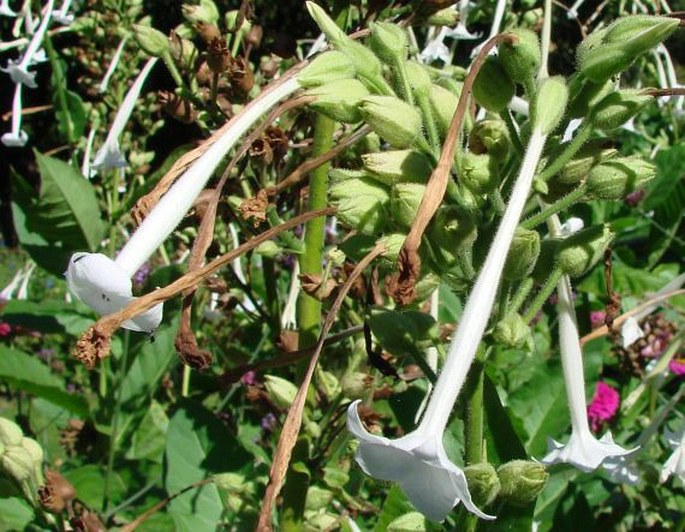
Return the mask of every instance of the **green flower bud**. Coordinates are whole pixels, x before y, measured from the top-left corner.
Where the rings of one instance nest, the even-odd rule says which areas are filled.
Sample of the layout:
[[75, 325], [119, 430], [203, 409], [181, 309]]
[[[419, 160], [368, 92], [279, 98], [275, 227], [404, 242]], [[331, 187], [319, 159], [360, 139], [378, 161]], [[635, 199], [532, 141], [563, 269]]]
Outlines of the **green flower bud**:
[[530, 274], [534, 267], [540, 253], [540, 237], [538, 232], [517, 227], [506, 261], [503, 274], [506, 279], [514, 281], [522, 280]]
[[416, 182], [426, 182], [432, 171], [431, 162], [421, 153], [410, 150], [396, 150], [376, 153], [369, 153], [362, 155], [362, 160], [365, 168], [373, 178], [388, 186], [398, 183], [411, 181]]
[[429, 16], [426, 20], [426, 25], [454, 27], [459, 21], [459, 12], [456, 10], [450, 7], [438, 11]]
[[384, 63], [392, 65], [400, 61], [405, 61], [408, 53], [408, 41], [406, 31], [398, 26], [394, 24], [386, 22], [377, 22], [370, 25], [371, 33], [368, 43], [372, 50]]
[[459, 160], [459, 178], [464, 185], [471, 191], [476, 194], [486, 194], [491, 192], [496, 188], [499, 183], [498, 163], [496, 159], [488, 154], [477, 154], [466, 152]]
[[521, 346], [530, 335], [530, 328], [519, 313], [512, 313], [506, 315], [503, 319], [498, 322], [494, 328], [492, 335], [496, 342], [508, 348], [517, 348]]
[[590, 196], [595, 199], [614, 200], [619, 200], [640, 188], [656, 176], [656, 168], [653, 164], [638, 157], [621, 157], [604, 162], [594, 167], [588, 175], [587, 184]]
[[514, 460], [500, 466], [497, 471], [501, 485], [500, 497], [512, 505], [524, 506], [535, 500], [540, 494], [546, 485], [549, 476], [544, 465], [538, 462], [522, 460]]
[[535, 128], [539, 128], [543, 134], [551, 134], [563, 117], [568, 99], [568, 90], [564, 78], [559, 76], [554, 76], [543, 80], [540, 84], [537, 92], [535, 96], [533, 126]]
[[457, 107], [460, 93], [454, 93], [442, 86], [433, 84], [431, 88], [430, 96], [430, 100], [435, 119], [441, 135], [445, 136]]
[[255, 249], [255, 253], [256, 253], [266, 258], [273, 259], [277, 257], [283, 250], [275, 241], [269, 240], [258, 245]]
[[338, 50], [346, 55], [354, 67], [358, 75], [373, 86], [384, 84], [381, 63], [376, 55], [360, 43], [349, 38], [336, 24], [327, 14], [322, 8], [313, 2], [309, 1], [306, 4], [308, 11], [321, 30], [326, 36], [330, 43]]
[[568, 115], [572, 118], [578, 118], [585, 117], [594, 106], [608, 95], [614, 92], [615, 88], [615, 83], [610, 80], [603, 83], [595, 83], [588, 80], [581, 76], [574, 75], [569, 84], [569, 90], [572, 96], [568, 108]]
[[183, 17], [192, 24], [200, 22], [211, 24], [217, 24], [219, 20], [219, 12], [216, 6], [212, 0], [200, 0], [199, 5], [189, 5], [185, 4], [181, 6]]
[[468, 247], [472, 246], [477, 237], [477, 227], [472, 217], [458, 207], [451, 205], [443, 205], [438, 210], [435, 216], [429, 227], [429, 240], [438, 247], [447, 249], [453, 252], [465, 246]]
[[0, 441], [5, 447], [21, 445], [23, 433], [19, 425], [8, 419], [0, 417]]
[[30, 480], [34, 474], [34, 464], [32, 456], [27, 450], [20, 446], [8, 446], [0, 459], [0, 465], [6, 473], [20, 484]]
[[198, 56], [198, 52], [194, 43], [190, 40], [182, 37], [175, 32], [172, 32], [169, 41], [170, 50], [171, 56], [174, 62], [183, 68], [189, 68]]
[[316, 87], [334, 82], [343, 79], [350, 79], [355, 77], [355, 69], [347, 56], [339, 51], [331, 50], [318, 55], [305, 67], [296, 75], [298, 81], [302, 87], [307, 88]]
[[419, 112], [412, 106], [396, 97], [390, 96], [371, 96], [363, 99], [359, 110], [364, 120], [378, 135], [397, 148], [407, 148], [412, 146], [422, 130], [422, 121]]
[[170, 48], [169, 38], [161, 32], [149, 26], [137, 24], [133, 24], [133, 29], [135, 38], [141, 48], [149, 55], [155, 57], [160, 57], [169, 52]]
[[496, 113], [506, 108], [515, 93], [515, 86], [496, 57], [491, 56], [487, 58], [478, 73], [474, 82], [473, 89], [473, 95], [479, 104], [489, 111]]
[[511, 142], [507, 128], [504, 122], [500, 120], [492, 120], [488, 119], [477, 122], [474, 126], [469, 135], [469, 149], [472, 153], [479, 154], [487, 154], [493, 156], [501, 165], [505, 162], [510, 152]]
[[494, 501], [500, 491], [500, 481], [494, 467], [489, 463], [484, 462], [471, 465], [464, 468], [464, 472], [473, 501], [479, 507], [486, 506]]
[[297, 387], [289, 381], [280, 377], [269, 375], [264, 375], [264, 384], [270, 400], [278, 407], [282, 409], [287, 409], [293, 402], [297, 393]]
[[619, 127], [636, 115], [649, 103], [654, 99], [651, 95], [641, 94], [636, 90], [620, 90], [608, 95], [600, 101], [592, 111], [591, 118], [592, 124], [596, 127], [605, 130], [611, 130]]
[[251, 22], [245, 17], [242, 18], [242, 22], [240, 27], [237, 27], [237, 25], [240, 13], [237, 9], [226, 11], [224, 16], [224, 20], [227, 31], [232, 33], [239, 32], [244, 34], [248, 33], [252, 26]]
[[407, 182], [405, 183], [398, 183], [393, 186], [391, 190], [390, 205], [390, 211], [393, 219], [403, 228], [409, 229], [414, 221], [426, 187], [424, 183], [415, 183]]
[[346, 179], [340, 179], [346, 176], [341, 172], [331, 172], [331, 179], [333, 183], [329, 190], [331, 204], [337, 208], [337, 217], [344, 224], [356, 229], [363, 234], [377, 235], [382, 230], [388, 215], [387, 210], [390, 199], [390, 194], [387, 188], [371, 178], [347, 174]]
[[538, 8], [536, 9], [531, 9], [524, 12], [520, 20], [523, 27], [527, 28], [531, 28], [539, 27], [542, 23], [544, 12], [542, 8]]
[[305, 92], [305, 96], [315, 96], [317, 99], [309, 104], [310, 107], [334, 120], [344, 123], [355, 123], [361, 121], [362, 117], [359, 111], [359, 105], [363, 98], [367, 97], [369, 93], [365, 86], [359, 81], [355, 79], [340, 79], [329, 83], [313, 88]]
[[405, 66], [410, 85], [414, 94], [418, 97], [422, 97], [429, 98], [432, 86], [432, 82], [427, 68], [423, 65], [413, 61], [406, 61]]
[[583, 275], [602, 259], [604, 252], [614, 238], [614, 234], [610, 229], [608, 225], [599, 225], [582, 230], [561, 241], [558, 245], [558, 254], [557, 261], [559, 266], [563, 272], [571, 277], [579, 277]]
[[578, 48], [577, 54], [579, 70], [586, 78], [596, 82], [602, 82], [626, 69], [641, 55], [647, 52], [664, 40], [679, 26], [679, 20], [671, 17], [644, 15], [633, 15], [620, 18], [606, 28], [590, 35]]
[[538, 71], [541, 63], [541, 51], [537, 35], [530, 30], [519, 28], [507, 30], [507, 33], [511, 33], [518, 37], [518, 42], [514, 43], [508, 42], [502, 42], [498, 47], [498, 55], [500, 62], [504, 69], [508, 74], [510, 79], [517, 83], [523, 84], [534, 78]]
[[34, 478], [37, 485], [42, 485], [44, 480], [43, 475], [43, 467], [44, 453], [42, 448], [34, 439], [23, 437], [21, 446], [32, 456], [34, 471]]
[[551, 181], [567, 185], [576, 185], [586, 178], [588, 174], [593, 167], [601, 162], [610, 160], [618, 154], [617, 150], [613, 148], [602, 148], [606, 143], [606, 139], [598, 139], [593, 141], [589, 141], [577, 154], [572, 160], [567, 163], [557, 175], [553, 177]]

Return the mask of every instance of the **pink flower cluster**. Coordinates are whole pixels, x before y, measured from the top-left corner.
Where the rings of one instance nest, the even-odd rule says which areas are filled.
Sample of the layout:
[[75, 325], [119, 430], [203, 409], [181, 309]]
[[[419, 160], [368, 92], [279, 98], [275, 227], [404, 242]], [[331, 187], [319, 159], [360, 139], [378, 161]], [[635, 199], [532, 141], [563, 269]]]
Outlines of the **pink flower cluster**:
[[670, 361], [669, 365], [669, 369], [674, 375], [681, 376], [685, 375], [685, 355], [681, 354]]
[[589, 422], [593, 431], [597, 431], [601, 428], [602, 424], [611, 420], [616, 414], [618, 410], [620, 402], [619, 392], [604, 382], [599, 381], [594, 396], [588, 407], [587, 412]]
[[9, 336], [12, 331], [12, 328], [10, 324], [4, 322], [0, 322], [0, 337], [4, 337]]

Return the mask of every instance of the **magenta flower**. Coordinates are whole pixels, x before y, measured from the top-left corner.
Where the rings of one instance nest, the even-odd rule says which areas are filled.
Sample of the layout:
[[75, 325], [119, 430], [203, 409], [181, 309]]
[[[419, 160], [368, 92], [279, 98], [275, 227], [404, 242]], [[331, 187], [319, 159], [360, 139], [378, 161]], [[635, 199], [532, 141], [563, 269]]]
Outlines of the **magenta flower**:
[[677, 376], [681, 376], [685, 375], [685, 357], [676, 357], [670, 361], [669, 366], [670, 371]]
[[5, 337], [10, 335], [12, 330], [11, 325], [7, 323], [3, 322], [0, 322], [0, 337]]
[[594, 329], [601, 326], [605, 324], [606, 312], [603, 310], [598, 310], [596, 311], [591, 311], [589, 316], [591, 327]]
[[610, 421], [616, 414], [619, 408], [620, 400], [618, 392], [606, 383], [598, 382], [595, 394], [587, 410], [589, 420], [593, 431], [598, 431], [604, 422]]

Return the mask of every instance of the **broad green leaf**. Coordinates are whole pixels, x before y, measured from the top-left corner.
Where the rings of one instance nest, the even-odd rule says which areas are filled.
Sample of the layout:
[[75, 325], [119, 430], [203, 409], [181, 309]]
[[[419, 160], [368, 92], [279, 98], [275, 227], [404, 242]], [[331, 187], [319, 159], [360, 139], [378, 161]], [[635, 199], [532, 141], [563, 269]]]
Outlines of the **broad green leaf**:
[[[165, 487], [170, 496], [208, 478], [213, 474], [236, 470], [248, 463], [250, 457], [218, 419], [201, 405], [189, 400], [181, 400], [178, 404], [179, 408], [170, 419], [166, 443], [166, 464]], [[177, 532], [196, 532], [200, 530], [216, 530], [221, 523], [224, 506], [216, 485], [210, 483], [190, 490], [172, 500], [167, 511], [173, 517]]]
[[527, 531], [532, 530], [533, 516], [536, 504], [532, 503], [524, 507], [520, 507], [507, 504], [497, 507], [496, 515], [497, 519], [493, 521], [489, 521], [479, 520], [477, 530], [483, 532]]
[[0, 378], [16, 388], [42, 398], [68, 410], [79, 417], [88, 417], [88, 405], [82, 396], [65, 392], [62, 379], [52, 374], [48, 366], [35, 357], [21, 351], [4, 346], [0, 346]]
[[541, 523], [541, 531], [547, 531], [551, 529], [552, 520], [559, 502], [566, 491], [570, 481], [582, 473], [571, 467], [565, 467], [561, 466], [552, 468], [549, 479], [545, 488], [537, 500], [535, 511], [535, 520]]
[[12, 300], [8, 301], [2, 312], [2, 320], [13, 325], [17, 325], [31, 330], [35, 330], [45, 333], [53, 333], [64, 332], [64, 327], [60, 325], [58, 317], [72, 306], [60, 300], [50, 300], [46, 299], [39, 302], [24, 300]]
[[385, 531], [390, 523], [408, 513], [415, 511], [413, 507], [399, 487], [395, 484], [393, 484], [386, 497], [377, 520], [376, 525], [373, 530], [377, 532]]
[[[7, 496], [0, 493], [0, 530], [6, 531], [17, 530], [26, 530], [28, 525], [33, 521], [35, 513], [33, 509], [24, 498], [13, 496]], [[5, 483], [6, 482], [3, 478], [0, 482]], [[0, 488], [0, 492], [5, 491]]]
[[[102, 509], [105, 487], [105, 469], [97, 465], [91, 464], [69, 471], [61, 471], [66, 478], [74, 487], [80, 500], [88, 507], [98, 511]], [[126, 487], [120, 476], [116, 472], [112, 472], [110, 476], [109, 491], [109, 498], [111, 502], [115, 503], [121, 500], [126, 491]]]
[[539, 457], [547, 451], [547, 436], [557, 436], [563, 433], [565, 429], [569, 425], [564, 384], [560, 365], [555, 363], [541, 363], [533, 377], [523, 386], [510, 394], [508, 402], [508, 409], [511, 419], [517, 421], [513, 424], [524, 430], [518, 433], [524, 442], [529, 455]]
[[41, 187], [37, 198], [30, 186], [16, 173], [12, 173], [13, 193], [13, 212], [14, 222], [21, 242], [35, 261], [43, 268], [56, 275], [61, 275], [66, 267], [66, 258], [75, 251], [84, 250], [96, 251], [105, 233], [105, 225], [101, 219], [98, 203], [93, 186], [73, 167], [62, 161], [36, 152], [36, 159], [41, 176]]
[[148, 459], [161, 464], [165, 448], [166, 436], [166, 432], [168, 427], [169, 421], [163, 407], [156, 401], [152, 401], [149, 406], [140, 424], [134, 433], [132, 439], [131, 446], [126, 454], [126, 458], [134, 460]]
[[487, 450], [488, 462], [501, 464], [516, 459], [524, 459], [528, 458], [524, 447], [513, 427], [506, 410], [502, 405], [496, 388], [489, 376], [485, 375], [484, 382], [484, 398], [485, 420], [486, 425], [484, 430], [487, 443]]
[[657, 177], [649, 188], [647, 197], [645, 199], [642, 206], [645, 211], [653, 210], [669, 199], [672, 195], [678, 185], [685, 177], [685, 145], [679, 144], [666, 149], [660, 150], [656, 155], [655, 160], [657, 167]]

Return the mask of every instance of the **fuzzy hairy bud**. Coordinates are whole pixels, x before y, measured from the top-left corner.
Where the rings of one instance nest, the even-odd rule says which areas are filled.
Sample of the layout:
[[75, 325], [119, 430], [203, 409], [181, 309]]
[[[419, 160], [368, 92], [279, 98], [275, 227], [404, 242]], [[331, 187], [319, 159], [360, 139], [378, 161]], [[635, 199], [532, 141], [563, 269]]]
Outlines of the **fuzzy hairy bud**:
[[337, 216], [342, 223], [357, 230], [361, 233], [375, 235], [381, 231], [388, 216], [387, 210], [390, 199], [390, 194], [388, 189], [372, 178], [366, 177], [363, 172], [354, 172], [335, 170], [330, 173], [332, 184], [329, 190], [330, 203], [337, 208]]
[[608, 95], [601, 100], [592, 111], [591, 120], [594, 126], [605, 131], [616, 129], [638, 114], [646, 105], [654, 100], [653, 96], [642, 94], [636, 90], [627, 89], [617, 91]]
[[502, 42], [498, 47], [498, 56], [501, 63], [511, 80], [517, 83], [524, 84], [534, 77], [538, 72], [541, 62], [541, 51], [539, 41], [537, 35], [529, 30], [521, 28], [506, 30], [517, 38], [517, 42]]
[[344, 123], [355, 123], [361, 121], [362, 117], [359, 111], [359, 105], [363, 98], [368, 96], [369, 92], [365, 86], [359, 81], [355, 79], [341, 79], [310, 89], [304, 93], [307, 96], [315, 96], [316, 100], [308, 105], [313, 109], [336, 121]]
[[474, 82], [473, 89], [473, 95], [478, 103], [490, 112], [496, 113], [506, 108], [515, 93], [515, 85], [508, 75], [504, 68], [496, 57], [491, 56], [487, 58], [478, 73]]
[[421, 182], [425, 182], [428, 178], [432, 170], [431, 164], [425, 155], [419, 152], [411, 150], [394, 150], [382, 152], [362, 154], [362, 159], [365, 170], [367, 170], [370, 176], [375, 178], [382, 183], [389, 186], [398, 183], [410, 181]]
[[607, 225], [598, 225], [580, 231], [563, 240], [558, 245], [557, 263], [563, 272], [573, 278], [579, 277], [583, 275], [602, 259], [604, 252], [614, 238], [614, 234]]
[[370, 96], [362, 100], [359, 110], [363, 118], [373, 131], [396, 148], [408, 148], [412, 146], [422, 131], [422, 121], [421, 116], [415, 108], [402, 100], [392, 96]]
[[612, 200], [619, 200], [624, 198], [629, 194], [641, 188], [656, 176], [656, 165], [637, 157], [620, 157], [602, 163], [596, 166], [590, 171], [587, 181], [590, 196], [597, 199]]
[[512, 505], [524, 506], [535, 500], [540, 494], [546, 485], [549, 476], [544, 465], [538, 462], [523, 460], [514, 460], [500, 466], [497, 471], [501, 484], [500, 497]]
[[551, 134], [563, 117], [568, 99], [568, 89], [564, 78], [559, 76], [555, 76], [544, 79], [540, 84], [537, 91], [534, 104], [534, 110], [533, 127], [541, 130], [543, 134]]
[[368, 43], [372, 50], [384, 63], [392, 65], [400, 61], [406, 61], [408, 50], [408, 42], [406, 30], [394, 24], [386, 22], [378, 22], [370, 24], [371, 34]]
[[353, 78], [355, 74], [355, 70], [347, 55], [335, 50], [331, 50], [318, 55], [305, 67], [297, 74], [297, 81], [305, 88], [317, 87], [321, 85], [328, 84], [341, 79], [349, 79]]
[[473, 501], [480, 507], [486, 506], [494, 501], [498, 496], [500, 489], [500, 482], [496, 470], [490, 463], [484, 462], [470, 465], [464, 468], [464, 472]]
[[513, 281], [522, 280], [530, 274], [536, 264], [540, 251], [540, 237], [539, 232], [518, 227], [514, 235], [506, 261], [503, 273], [504, 278]]

